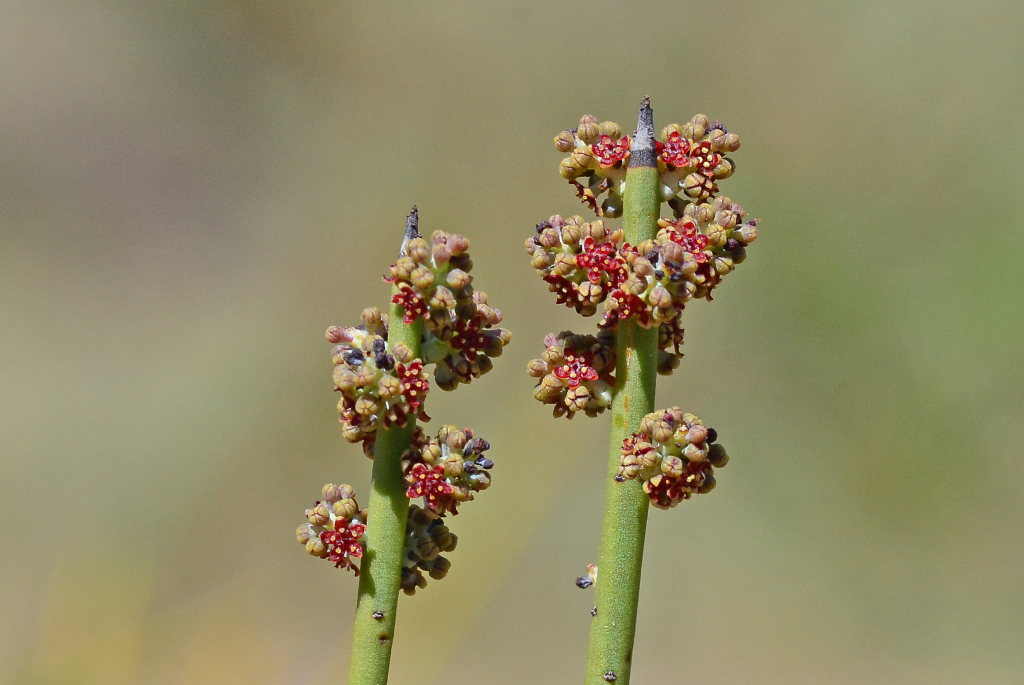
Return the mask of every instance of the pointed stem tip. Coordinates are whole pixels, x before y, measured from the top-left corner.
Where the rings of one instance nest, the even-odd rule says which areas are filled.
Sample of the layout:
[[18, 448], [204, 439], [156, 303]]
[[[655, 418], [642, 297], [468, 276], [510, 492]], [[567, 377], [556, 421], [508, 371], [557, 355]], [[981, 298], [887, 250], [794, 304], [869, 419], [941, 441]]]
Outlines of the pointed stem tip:
[[629, 167], [656, 167], [656, 149], [654, 137], [653, 112], [650, 106], [650, 97], [645, 94], [640, 108], [637, 128], [631, 146]]
[[400, 257], [405, 255], [405, 249], [409, 240], [419, 238], [420, 234], [418, 228], [418, 208], [415, 204], [407, 217], [407, 221], [399, 254]]

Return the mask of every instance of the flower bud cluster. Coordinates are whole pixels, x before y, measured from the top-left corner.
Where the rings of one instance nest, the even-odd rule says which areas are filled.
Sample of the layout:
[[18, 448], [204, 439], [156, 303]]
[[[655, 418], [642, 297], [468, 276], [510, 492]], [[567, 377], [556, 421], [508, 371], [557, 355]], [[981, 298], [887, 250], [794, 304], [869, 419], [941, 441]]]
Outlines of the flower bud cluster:
[[423, 359], [426, 364], [435, 363], [435, 381], [442, 390], [452, 390], [460, 383], [467, 383], [492, 369], [491, 358], [499, 356], [512, 337], [509, 330], [495, 327], [503, 320], [501, 311], [489, 305], [486, 293], [472, 289], [472, 262], [468, 253], [469, 241], [461, 235], [435, 231], [430, 242], [418, 236], [407, 241], [402, 255], [390, 268], [391, 276], [385, 279], [395, 285], [392, 302], [402, 306], [404, 323], [411, 323], [420, 318], [424, 319]]
[[[717, 182], [732, 175], [736, 165], [725, 155], [740, 148], [740, 139], [717, 121], [710, 122], [704, 114], [698, 114], [684, 125], [672, 124], [663, 129], [660, 140], [656, 142], [661, 198], [681, 210], [684, 205], [691, 202], [699, 204], [713, 198], [718, 191]], [[613, 122], [599, 123], [593, 116], [585, 115], [576, 128], [562, 132], [554, 139], [557, 150], [570, 155], [562, 160], [558, 172], [576, 188], [577, 196], [600, 217], [614, 218], [621, 216], [630, 152], [630, 138], [622, 135], [621, 127]], [[607, 191], [607, 196], [598, 204], [599, 199]]]
[[529, 376], [539, 379], [534, 391], [534, 397], [542, 403], [553, 405], [554, 417], [565, 416], [570, 419], [580, 410], [589, 416], [595, 416], [609, 407], [611, 403], [616, 362], [615, 331], [602, 331], [597, 335], [576, 334], [570, 331], [563, 331], [557, 335], [551, 334], [545, 337], [545, 350], [541, 358], [530, 361], [527, 368]]
[[326, 334], [328, 341], [336, 344], [332, 351], [332, 359], [335, 364], [333, 378], [336, 388], [342, 395], [338, 405], [339, 419], [343, 426], [343, 437], [350, 442], [362, 442], [365, 453], [371, 457], [379, 420], [385, 427], [406, 425], [408, 421], [422, 415], [422, 402], [430, 387], [422, 360], [414, 359], [408, 346], [398, 345], [390, 354], [387, 350], [387, 318], [377, 308], [368, 308], [362, 312], [362, 325], [354, 327], [330, 327]]
[[[555, 146], [559, 151], [571, 154], [562, 160], [559, 171], [576, 189], [577, 196], [599, 216], [613, 218], [621, 216], [623, 208], [622, 196], [624, 191], [631, 144], [629, 136], [623, 136], [621, 128], [618, 124], [608, 121], [600, 123], [592, 115], [585, 115], [575, 129], [564, 131], [555, 137]], [[598, 200], [606, 191], [607, 195], [598, 206]]]
[[620, 320], [634, 317], [641, 326], [648, 328], [674, 322], [687, 303], [694, 298], [711, 299], [712, 292], [724, 276], [745, 259], [747, 245], [757, 238], [757, 220], [745, 220], [745, 210], [723, 196], [702, 204], [687, 204], [677, 220], [660, 219], [657, 237], [634, 246], [623, 242], [622, 230], [607, 228], [602, 220], [586, 223], [578, 215], [566, 219], [556, 214], [538, 225], [536, 234], [527, 240], [525, 246], [534, 267], [555, 294], [557, 302], [573, 308], [583, 316], [592, 316], [603, 303], [602, 328], [611, 328]]
[[421, 430], [417, 430], [410, 449], [403, 456], [402, 467], [408, 489], [406, 494], [410, 499], [423, 498], [426, 513], [435, 517], [441, 517], [448, 513], [458, 514], [457, 505], [474, 499], [474, 493], [487, 489], [491, 484], [490, 470], [494, 463], [483, 454], [490, 449], [490, 444], [482, 438], [475, 438], [472, 429], [445, 425], [438, 432], [436, 438], [427, 439]]
[[532, 258], [531, 263], [556, 296], [557, 302], [572, 308], [584, 316], [592, 316], [611, 293], [618, 289], [629, 277], [625, 255], [630, 251], [628, 245], [623, 245], [623, 232], [619, 229], [612, 230], [606, 227], [603, 220], [586, 223], [579, 215], [566, 219], [559, 215], [555, 215], [537, 225], [536, 234], [527, 240], [525, 246]]
[[712, 299], [712, 292], [725, 276], [746, 258], [746, 246], [757, 238], [756, 219], [744, 221], [746, 211], [724, 195], [706, 203], [686, 205], [680, 218], [674, 220], [658, 219], [659, 232], [654, 240], [644, 241], [633, 249], [620, 251], [629, 275], [605, 303], [605, 313], [602, 326], [611, 326], [615, 322], [635, 315], [641, 326], [648, 327], [674, 321], [691, 299]]
[[740, 146], [740, 139], [736, 134], [730, 133], [718, 121], [710, 122], [704, 114], [697, 114], [686, 125], [672, 124], [663, 129], [660, 141], [656, 142], [662, 201], [672, 201], [673, 206], [692, 202], [700, 204], [715, 196], [718, 191], [717, 181], [727, 178], [732, 175], [735, 165], [725, 154], [736, 151]]
[[643, 489], [655, 507], [666, 509], [671, 508], [696, 493], [707, 493], [715, 487], [714, 468], [721, 468], [729, 461], [725, 449], [717, 442], [717, 433], [692, 414], [682, 412], [677, 406], [649, 414], [642, 419], [638, 432], [623, 441], [618, 481], [636, 478], [643, 480]]
[[318, 500], [313, 507], [306, 510], [307, 522], [298, 527], [296, 534], [298, 541], [305, 546], [308, 554], [331, 561], [339, 568], [351, 568], [358, 577], [360, 568], [352, 561], [361, 557], [364, 549], [362, 538], [365, 532], [366, 510], [360, 510], [355, 499], [354, 490], [348, 485], [327, 484], [323, 488], [323, 500]]
[[450, 561], [440, 553], [455, 550], [458, 539], [439, 518], [415, 504], [410, 504], [403, 555], [403, 565], [400, 586], [407, 595], [413, 595], [417, 589], [423, 589], [427, 584], [424, 572], [436, 581], [445, 577], [450, 567]]

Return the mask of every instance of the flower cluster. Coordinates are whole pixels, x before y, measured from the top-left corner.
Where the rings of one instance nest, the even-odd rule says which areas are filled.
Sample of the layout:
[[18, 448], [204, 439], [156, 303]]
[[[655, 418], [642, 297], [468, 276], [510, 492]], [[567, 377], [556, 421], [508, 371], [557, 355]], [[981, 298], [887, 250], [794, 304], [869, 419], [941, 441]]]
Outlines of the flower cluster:
[[305, 545], [308, 554], [331, 561], [339, 568], [350, 568], [359, 576], [359, 567], [352, 561], [361, 557], [364, 549], [362, 539], [365, 530], [366, 510], [360, 510], [356, 502], [353, 489], [348, 485], [327, 484], [323, 488], [323, 500], [318, 500], [312, 508], [305, 510], [307, 522], [298, 527], [296, 533], [298, 541]]
[[456, 547], [458, 539], [448, 528], [443, 521], [430, 512], [412, 503], [409, 509], [403, 555], [403, 563], [400, 587], [408, 595], [413, 595], [417, 589], [423, 589], [427, 584], [424, 572], [436, 581], [446, 576], [452, 563], [440, 553], [453, 551]]
[[597, 307], [628, 278], [626, 255], [630, 252], [629, 245], [623, 245], [623, 232], [606, 228], [603, 220], [586, 223], [579, 215], [566, 219], [558, 214], [536, 226], [536, 234], [526, 241], [526, 250], [532, 256], [531, 263], [555, 294], [558, 302], [574, 309], [585, 317], [597, 313]]
[[427, 439], [420, 429], [414, 437], [411, 448], [403, 455], [402, 466], [408, 488], [406, 494], [410, 499], [423, 498], [426, 513], [435, 517], [443, 517], [446, 513], [457, 514], [458, 504], [472, 500], [475, 492], [489, 488], [491, 480], [489, 472], [494, 463], [483, 454], [491, 447], [483, 438], [475, 438], [472, 430], [446, 425], [439, 430], [436, 437]]
[[546, 348], [541, 358], [532, 360], [528, 365], [528, 375], [539, 379], [533, 396], [542, 403], [553, 405], [553, 413], [556, 417], [564, 415], [571, 419], [579, 410], [590, 416], [596, 416], [610, 406], [614, 383], [615, 359], [615, 331], [603, 331], [596, 335], [576, 334], [570, 331], [564, 331], [558, 335], [550, 334], [544, 340]]
[[686, 303], [695, 298], [711, 299], [712, 292], [724, 276], [745, 259], [745, 247], [757, 237], [756, 220], [745, 220], [745, 210], [727, 197], [722, 196], [701, 204], [687, 204], [676, 220], [660, 219], [657, 237], [634, 246], [623, 242], [623, 231], [608, 229], [602, 220], [586, 223], [578, 215], [565, 219], [557, 214], [538, 225], [536, 234], [526, 241], [526, 247], [534, 267], [556, 295], [557, 302], [573, 308], [584, 316], [594, 315], [603, 302], [602, 328], [613, 328], [618, 321], [633, 317], [645, 328], [675, 323]]
[[692, 414], [684, 413], [677, 407], [650, 413], [642, 419], [638, 432], [623, 441], [618, 481], [636, 478], [643, 480], [643, 489], [654, 506], [664, 509], [670, 508], [698, 493], [707, 493], [715, 487], [714, 468], [722, 468], [729, 460], [724, 448], [716, 442], [717, 433]]
[[[630, 152], [630, 137], [622, 135], [622, 131], [618, 124], [609, 121], [600, 123], [592, 115], [585, 115], [575, 129], [563, 132], [554, 139], [558, 151], [571, 154], [561, 162], [560, 172], [576, 189], [577, 196], [599, 216], [613, 218], [621, 216], [623, 205], [622, 197]], [[608, 193], [599, 206], [598, 198], [606, 192]]]
[[[740, 139], [717, 121], [710, 122], [704, 114], [697, 114], [686, 125], [672, 124], [662, 131], [661, 140], [656, 142], [661, 198], [680, 211], [689, 202], [701, 203], [713, 198], [718, 191], [717, 181], [727, 178], [733, 173], [734, 163], [725, 155], [740, 148]], [[570, 155], [562, 160], [559, 171], [576, 189], [577, 196], [599, 216], [611, 218], [621, 216], [626, 182], [626, 171], [630, 155], [630, 138], [622, 135], [621, 128], [614, 122], [599, 123], [595, 117], [586, 114], [576, 128], [561, 132], [555, 139], [556, 149]], [[607, 192], [607, 196], [598, 204], [599, 199]]]
[[419, 236], [406, 241], [402, 256], [390, 267], [390, 276], [384, 279], [394, 284], [392, 302], [402, 307], [404, 323], [411, 323], [422, 317], [426, 326], [422, 347], [424, 364], [436, 363], [434, 374], [438, 387], [444, 390], [452, 390], [460, 383], [467, 383], [492, 369], [491, 358], [499, 356], [511, 337], [509, 330], [495, 327], [503, 320], [501, 311], [489, 305], [486, 293], [472, 289], [472, 262], [468, 253], [469, 241], [461, 235], [435, 231], [429, 242]]
[[386, 343], [387, 319], [377, 308], [368, 308], [362, 312], [362, 325], [354, 327], [330, 327], [326, 334], [328, 341], [336, 344], [332, 351], [332, 359], [335, 365], [333, 375], [335, 387], [342, 395], [338, 405], [339, 419], [343, 426], [343, 436], [350, 442], [362, 442], [366, 454], [371, 457], [378, 424], [381, 420], [385, 427], [406, 425], [409, 421], [423, 415], [422, 402], [429, 389], [429, 384], [422, 360], [414, 359], [408, 346], [398, 345], [389, 354]]
[[689, 202], [702, 203], [715, 196], [718, 191], [717, 181], [732, 176], [735, 164], [724, 154], [736, 151], [740, 146], [740, 139], [717, 121], [710, 122], [704, 114], [697, 114], [686, 125], [672, 124], [662, 130], [661, 140], [657, 142], [659, 176], [663, 201], [672, 201], [673, 207]]

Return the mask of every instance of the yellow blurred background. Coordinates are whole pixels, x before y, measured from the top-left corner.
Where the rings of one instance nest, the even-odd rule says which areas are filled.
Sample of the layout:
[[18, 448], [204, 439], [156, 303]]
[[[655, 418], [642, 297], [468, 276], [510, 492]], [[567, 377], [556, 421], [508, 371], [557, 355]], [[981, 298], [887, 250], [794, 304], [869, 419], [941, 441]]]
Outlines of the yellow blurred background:
[[715, 425], [733, 458], [713, 494], [651, 515], [634, 667], [634, 683], [927, 684], [1024, 682], [1024, 540], [1022, 249], [1024, 6], [1017, 2], [533, 3], [184, 2], [3, 2], [0, 55], [0, 682], [15, 684], [308, 684], [345, 682], [356, 582], [296, 545], [292, 533], [325, 482], [347, 482], [366, 493], [370, 463], [340, 436], [325, 327], [354, 322], [363, 306], [386, 304], [385, 271], [411, 204], [420, 207], [422, 229], [464, 232], [472, 241], [477, 283], [504, 312], [515, 339], [491, 374], [452, 394], [431, 393], [433, 422], [472, 426], [493, 444], [495, 485], [450, 522], [460, 541], [448, 578], [401, 602], [392, 683], [578, 683], [582, 678], [593, 593], [572, 583], [597, 556], [608, 418], [556, 421], [533, 398], [525, 367], [548, 331], [593, 327], [553, 302], [521, 247], [536, 222], [554, 213], [583, 213], [558, 169], [552, 137], [588, 112], [632, 130], [640, 97], [652, 96], [657, 128], [702, 111], [742, 136], [737, 175], [721, 188], [763, 222], [748, 259], [709, 302], [690, 305], [683, 367], [659, 386], [659, 405], [679, 404]]

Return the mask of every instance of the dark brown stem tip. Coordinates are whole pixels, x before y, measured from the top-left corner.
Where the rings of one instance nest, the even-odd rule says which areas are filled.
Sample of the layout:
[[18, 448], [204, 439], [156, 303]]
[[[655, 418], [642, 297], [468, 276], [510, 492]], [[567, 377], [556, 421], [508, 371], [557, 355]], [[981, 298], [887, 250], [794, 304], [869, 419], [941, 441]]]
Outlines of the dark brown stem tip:
[[654, 137], [653, 112], [650, 106], [650, 97], [645, 94], [640, 108], [637, 128], [631, 146], [630, 167], [654, 167], [656, 163], [656, 149]]
[[404, 237], [407, 240], [421, 236], [418, 230], [418, 208], [415, 204], [409, 214], [408, 213]]
[[400, 257], [405, 255], [405, 249], [409, 240], [419, 238], [420, 234], [418, 228], [418, 207], [414, 205], [408, 216], [399, 254]]

